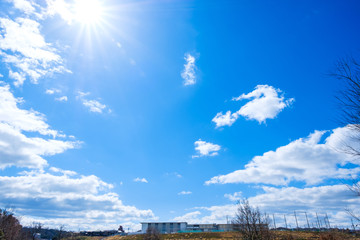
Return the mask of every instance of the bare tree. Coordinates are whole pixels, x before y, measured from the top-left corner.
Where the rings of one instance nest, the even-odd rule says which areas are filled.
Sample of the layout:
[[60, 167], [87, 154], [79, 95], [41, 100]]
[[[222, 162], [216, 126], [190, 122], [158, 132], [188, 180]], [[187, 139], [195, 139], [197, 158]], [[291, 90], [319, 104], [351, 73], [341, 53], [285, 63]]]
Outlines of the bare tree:
[[339, 91], [336, 97], [338, 101], [341, 112], [342, 113], [339, 120], [342, 125], [347, 126], [351, 131], [351, 139], [355, 144], [344, 142], [343, 147], [339, 150], [347, 153], [352, 155], [356, 157], [360, 157], [360, 90], [360, 65], [356, 59], [352, 58], [342, 59], [337, 62], [335, 72], [329, 74], [344, 83], [344, 88]]
[[270, 220], [266, 214], [261, 213], [259, 209], [250, 206], [248, 199], [244, 199], [238, 203], [238, 207], [235, 218], [232, 223], [235, 225], [235, 229], [242, 234], [243, 239], [248, 240], [267, 240], [274, 239], [269, 229]]
[[160, 234], [159, 230], [155, 229], [157, 228], [152, 227], [148, 227], [147, 232], [146, 230], [146, 234], [145, 234], [143, 239], [146, 240], [160, 240]]
[[[339, 120], [341, 124], [345, 126], [350, 130], [349, 135], [344, 137], [351, 141], [344, 141], [342, 145], [338, 150], [346, 153], [356, 158], [360, 158], [360, 64], [355, 58], [351, 57], [350, 58], [342, 59], [338, 61], [335, 72], [330, 75], [344, 83], [344, 88], [340, 89], [336, 97], [342, 113]], [[360, 182], [358, 176], [351, 176], [351, 183], [347, 185], [351, 191], [360, 197]], [[345, 210], [355, 219], [360, 223], [360, 215], [355, 214], [353, 210], [349, 208]]]
[[21, 238], [21, 235], [22, 227], [20, 224], [18, 219], [11, 212], [4, 209], [0, 209], [0, 239], [13, 240], [17, 240]]

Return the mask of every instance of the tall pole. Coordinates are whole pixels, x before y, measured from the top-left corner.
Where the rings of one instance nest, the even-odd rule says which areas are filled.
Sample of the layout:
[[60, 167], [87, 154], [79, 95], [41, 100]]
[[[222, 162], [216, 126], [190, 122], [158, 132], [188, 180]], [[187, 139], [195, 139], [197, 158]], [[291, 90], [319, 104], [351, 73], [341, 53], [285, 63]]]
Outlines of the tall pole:
[[316, 215], [317, 219], [318, 229], [320, 229], [320, 221], [319, 220], [317, 212]]
[[297, 230], [299, 228], [298, 225], [297, 216], [296, 215], [296, 211], [294, 211], [295, 221], [296, 219]]
[[276, 224], [274, 214], [273, 215], [273, 219], [275, 230], [276, 228]]
[[331, 229], [331, 228], [329, 220], [327, 213], [326, 212], [326, 217], [328, 224], [328, 228]]
[[352, 226], [355, 232], [355, 226], [353, 222], [353, 221], [352, 217], [351, 220]]
[[307, 212], [305, 212], [305, 214], [307, 222], [308, 227], [310, 230], [309, 220], [308, 222]]
[[284, 218], [286, 230], [288, 228], [285, 214], [284, 213]]

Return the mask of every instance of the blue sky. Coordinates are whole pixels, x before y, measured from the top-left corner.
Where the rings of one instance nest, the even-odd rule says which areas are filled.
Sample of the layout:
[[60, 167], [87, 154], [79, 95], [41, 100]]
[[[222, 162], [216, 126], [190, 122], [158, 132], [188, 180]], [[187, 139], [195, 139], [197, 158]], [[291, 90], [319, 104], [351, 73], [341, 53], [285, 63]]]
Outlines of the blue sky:
[[[120, 224], [137, 231], [140, 221], [181, 221], [211, 223], [223, 223], [235, 213], [237, 199], [248, 198], [251, 204], [276, 217], [278, 226], [283, 224], [283, 214], [287, 215], [289, 224], [295, 227], [294, 211], [307, 212], [311, 222], [315, 222], [316, 213], [323, 217], [326, 213], [334, 226], [350, 226], [350, 218], [344, 208], [358, 208], [360, 202], [342, 182], [359, 173], [359, 160], [335, 150], [350, 139], [351, 132], [337, 121], [340, 111], [335, 100], [336, 91], [343, 88], [342, 83], [328, 76], [340, 58], [358, 55], [360, 38], [358, 30], [360, 4], [356, 1], [195, 1], [35, 0], [8, 0], [0, 2], [0, 77], [0, 207], [13, 208], [25, 226], [35, 221], [54, 228], [64, 224], [68, 230], [90, 230], [115, 228]], [[303, 215], [299, 220], [301, 227], [306, 225]]]

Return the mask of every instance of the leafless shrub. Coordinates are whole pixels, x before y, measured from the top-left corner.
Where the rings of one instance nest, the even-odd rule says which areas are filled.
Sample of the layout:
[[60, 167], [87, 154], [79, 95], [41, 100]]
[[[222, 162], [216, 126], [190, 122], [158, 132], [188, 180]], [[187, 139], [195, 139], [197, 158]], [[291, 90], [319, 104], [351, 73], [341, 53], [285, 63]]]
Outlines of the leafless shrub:
[[144, 240], [160, 240], [160, 233], [156, 228], [150, 227], [147, 230], [145, 235], [144, 236]]
[[235, 226], [236, 230], [242, 234], [242, 238], [246, 240], [270, 240], [275, 238], [269, 229], [270, 220], [266, 214], [261, 213], [258, 208], [254, 208], [249, 204], [248, 200], [244, 199], [238, 203], [238, 207], [235, 218], [232, 223], [236, 225]]

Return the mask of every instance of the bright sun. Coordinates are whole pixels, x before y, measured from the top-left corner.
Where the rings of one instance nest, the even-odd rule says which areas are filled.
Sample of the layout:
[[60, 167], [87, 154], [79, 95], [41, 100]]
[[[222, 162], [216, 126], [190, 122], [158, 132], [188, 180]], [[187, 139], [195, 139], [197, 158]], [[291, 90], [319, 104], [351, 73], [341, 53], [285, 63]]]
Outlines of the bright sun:
[[98, 0], [76, 0], [75, 3], [74, 7], [74, 11], [75, 19], [79, 22], [83, 24], [90, 25], [98, 23], [102, 19], [103, 15], [103, 7], [100, 1]]

